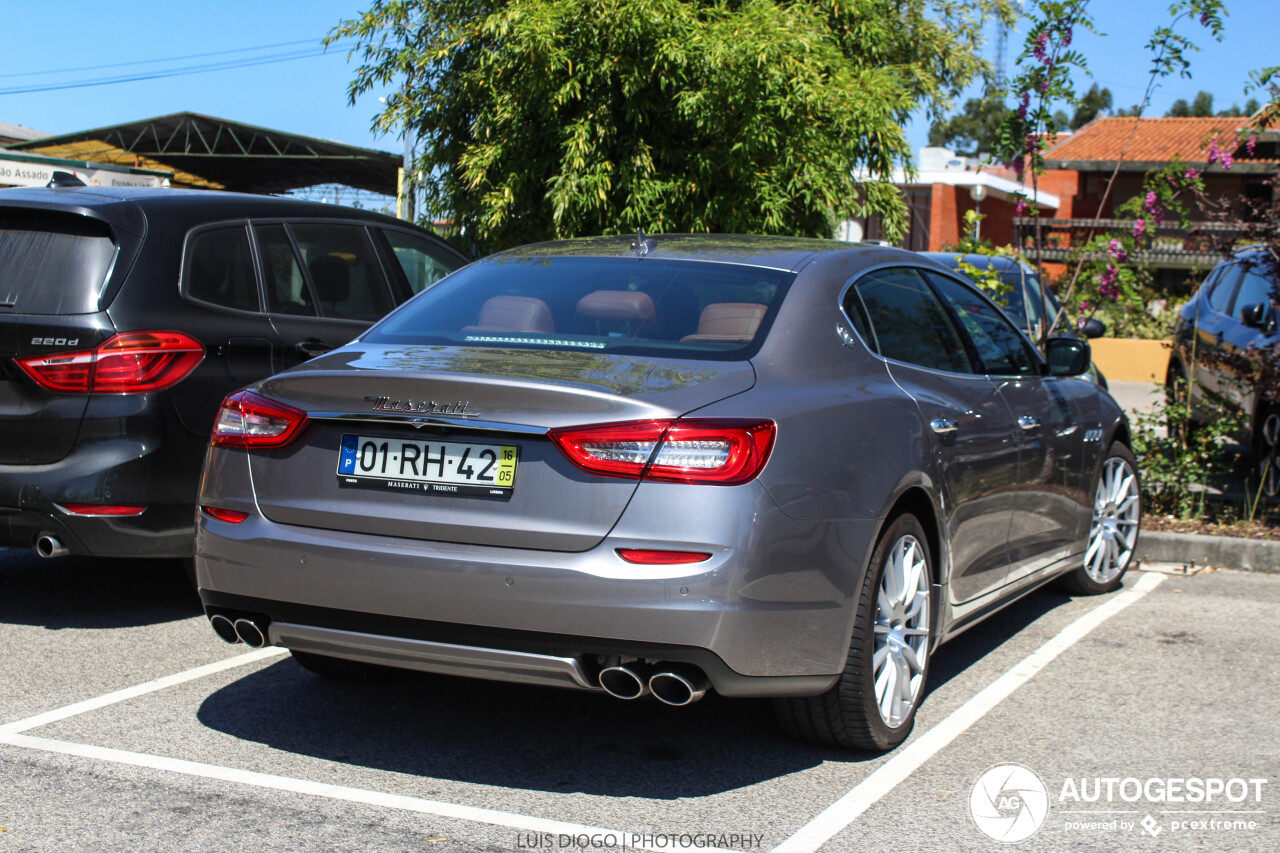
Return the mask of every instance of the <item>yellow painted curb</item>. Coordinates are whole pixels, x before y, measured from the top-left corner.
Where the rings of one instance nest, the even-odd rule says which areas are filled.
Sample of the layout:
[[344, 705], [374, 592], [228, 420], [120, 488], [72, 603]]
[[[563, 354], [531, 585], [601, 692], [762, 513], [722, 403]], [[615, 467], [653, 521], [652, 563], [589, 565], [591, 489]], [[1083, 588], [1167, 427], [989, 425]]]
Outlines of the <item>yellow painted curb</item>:
[[1104, 338], [1090, 339], [1093, 362], [1108, 380], [1164, 383], [1170, 354], [1170, 343], [1165, 340], [1151, 340], [1131, 338]]

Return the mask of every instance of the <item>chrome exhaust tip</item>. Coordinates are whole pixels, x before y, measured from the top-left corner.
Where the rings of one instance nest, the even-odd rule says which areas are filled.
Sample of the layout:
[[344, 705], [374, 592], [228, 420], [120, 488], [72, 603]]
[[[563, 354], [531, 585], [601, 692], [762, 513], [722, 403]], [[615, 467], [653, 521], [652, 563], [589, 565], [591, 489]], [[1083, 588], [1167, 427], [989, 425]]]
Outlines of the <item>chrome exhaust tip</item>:
[[691, 667], [682, 667], [655, 673], [649, 680], [648, 688], [658, 700], [668, 705], [680, 707], [689, 705], [703, 698], [709, 688], [709, 682], [701, 672]]
[[241, 618], [233, 622], [235, 633], [241, 642], [245, 643], [249, 648], [263, 648], [267, 643], [265, 634], [261, 628], [249, 619]]
[[211, 626], [220, 639], [230, 644], [235, 644], [241, 642], [236, 630], [235, 626], [231, 619], [221, 614], [215, 614], [209, 618]]
[[600, 687], [611, 696], [619, 699], [630, 700], [641, 698], [649, 692], [649, 688], [643, 678], [632, 669], [625, 666], [618, 665], [602, 669], [599, 676]]
[[35, 549], [38, 555], [43, 558], [50, 558], [66, 556], [70, 553], [61, 540], [51, 533], [42, 533], [37, 536], [35, 543]]

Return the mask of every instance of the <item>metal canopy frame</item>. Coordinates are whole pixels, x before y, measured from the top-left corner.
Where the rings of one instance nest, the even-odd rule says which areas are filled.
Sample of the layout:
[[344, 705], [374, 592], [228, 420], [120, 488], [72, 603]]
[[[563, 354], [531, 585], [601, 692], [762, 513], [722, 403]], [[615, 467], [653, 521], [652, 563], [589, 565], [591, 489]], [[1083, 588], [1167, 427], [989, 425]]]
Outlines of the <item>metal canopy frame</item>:
[[[88, 152], [98, 160], [132, 166], [145, 160], [175, 171], [174, 184], [213, 186], [241, 192], [276, 193], [312, 186], [335, 183], [395, 196], [401, 157], [393, 154], [187, 112], [12, 144], [8, 150], [24, 150], [63, 156], [73, 149], [80, 160]], [[200, 180], [183, 181], [183, 172]]]

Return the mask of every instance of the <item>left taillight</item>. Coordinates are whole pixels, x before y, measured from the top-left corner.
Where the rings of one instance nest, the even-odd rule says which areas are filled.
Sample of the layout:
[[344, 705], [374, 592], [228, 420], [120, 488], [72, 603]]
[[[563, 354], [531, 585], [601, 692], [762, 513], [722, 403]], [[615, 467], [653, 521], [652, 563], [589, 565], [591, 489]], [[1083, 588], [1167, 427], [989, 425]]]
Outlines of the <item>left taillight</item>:
[[246, 448], [273, 448], [285, 446], [295, 439], [307, 423], [307, 415], [299, 410], [248, 391], [240, 391], [229, 396], [223, 401], [216, 418], [210, 443], [216, 446]]
[[548, 435], [572, 463], [592, 473], [628, 478], [707, 485], [739, 485], [756, 477], [767, 462], [776, 434], [775, 422], [731, 419], [684, 419], [641, 421], [552, 430]]
[[201, 343], [180, 331], [145, 331], [116, 334], [93, 349], [17, 359], [16, 364], [42, 388], [62, 393], [129, 394], [164, 390], [185, 379], [204, 358], [205, 350]]

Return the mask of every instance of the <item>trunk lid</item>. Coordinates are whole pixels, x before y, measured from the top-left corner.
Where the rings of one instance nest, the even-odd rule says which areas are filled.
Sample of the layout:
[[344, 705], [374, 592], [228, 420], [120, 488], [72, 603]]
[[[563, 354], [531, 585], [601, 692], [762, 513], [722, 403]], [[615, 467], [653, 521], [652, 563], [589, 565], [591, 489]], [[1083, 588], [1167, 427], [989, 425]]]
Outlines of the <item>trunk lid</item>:
[[[638, 481], [590, 474], [573, 465], [545, 434], [557, 427], [676, 417], [752, 387], [755, 377], [750, 362], [677, 361], [590, 352], [354, 345], [262, 383], [262, 395], [307, 412], [313, 420], [302, 436], [287, 447], [250, 453], [255, 492], [263, 514], [277, 522], [352, 532], [459, 543], [569, 551], [589, 550], [613, 527], [637, 486]], [[514, 482], [510, 490], [463, 487], [456, 492], [387, 486], [402, 473], [415, 473], [422, 454], [437, 454], [444, 444], [453, 445], [454, 459], [465, 458], [475, 468], [508, 447], [515, 450]], [[359, 452], [389, 465], [383, 483], [350, 482], [337, 471], [344, 439]]]

